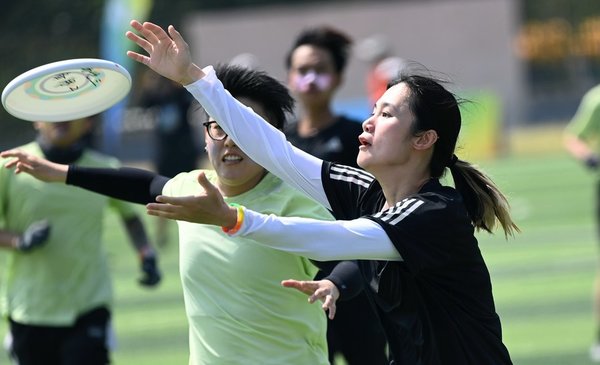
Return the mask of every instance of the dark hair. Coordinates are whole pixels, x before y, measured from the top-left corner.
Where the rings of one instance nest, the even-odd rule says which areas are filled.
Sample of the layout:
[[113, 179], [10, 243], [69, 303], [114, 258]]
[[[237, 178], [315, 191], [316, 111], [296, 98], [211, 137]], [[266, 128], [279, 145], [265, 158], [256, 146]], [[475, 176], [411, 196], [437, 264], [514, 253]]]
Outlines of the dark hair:
[[285, 127], [286, 113], [292, 113], [294, 105], [294, 100], [290, 95], [286, 87], [263, 71], [254, 70], [235, 65], [224, 64], [220, 64], [215, 67], [216, 75], [223, 85], [226, 90], [235, 98], [245, 97], [263, 106], [267, 115], [269, 122], [282, 131]]
[[507, 237], [519, 229], [510, 217], [508, 201], [489, 177], [472, 164], [458, 159], [454, 153], [461, 126], [461, 115], [459, 106], [466, 100], [457, 98], [454, 94], [444, 88], [442, 81], [429, 76], [401, 74], [399, 78], [389, 84], [388, 88], [401, 83], [405, 84], [410, 91], [407, 100], [409, 109], [414, 117], [414, 121], [411, 128], [414, 136], [433, 129], [437, 134], [438, 138], [435, 143], [429, 167], [431, 177], [438, 178], [443, 176], [446, 166], [450, 169], [456, 188], [461, 195], [473, 224], [478, 230], [482, 229], [491, 232], [499, 221]]
[[322, 26], [308, 29], [306, 29], [298, 35], [292, 47], [289, 51], [286, 58], [286, 67], [289, 71], [293, 52], [299, 47], [303, 45], [309, 45], [321, 48], [327, 51], [331, 54], [335, 68], [338, 73], [342, 73], [346, 66], [352, 43], [352, 39], [340, 31], [328, 26]]

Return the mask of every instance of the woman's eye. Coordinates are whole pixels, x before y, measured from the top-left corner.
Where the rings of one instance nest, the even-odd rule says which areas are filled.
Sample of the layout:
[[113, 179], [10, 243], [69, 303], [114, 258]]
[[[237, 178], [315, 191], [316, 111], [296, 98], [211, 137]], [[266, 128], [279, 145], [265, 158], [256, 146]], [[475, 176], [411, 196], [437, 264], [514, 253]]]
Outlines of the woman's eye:
[[385, 112], [385, 111], [381, 113], [382, 116], [386, 118], [392, 117], [391, 116], [391, 114], [387, 112]]

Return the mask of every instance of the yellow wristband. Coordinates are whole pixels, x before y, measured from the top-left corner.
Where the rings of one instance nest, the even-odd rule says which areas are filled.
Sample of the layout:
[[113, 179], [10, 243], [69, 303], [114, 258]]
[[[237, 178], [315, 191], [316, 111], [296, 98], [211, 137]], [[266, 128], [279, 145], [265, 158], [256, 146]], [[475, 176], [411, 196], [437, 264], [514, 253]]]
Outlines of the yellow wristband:
[[244, 218], [244, 207], [238, 204], [234, 203], [230, 203], [229, 206], [234, 207], [236, 208], [237, 212], [236, 224], [235, 224], [233, 228], [230, 228], [222, 227], [222, 231], [228, 234], [228, 235], [232, 235], [239, 231], [242, 225]]

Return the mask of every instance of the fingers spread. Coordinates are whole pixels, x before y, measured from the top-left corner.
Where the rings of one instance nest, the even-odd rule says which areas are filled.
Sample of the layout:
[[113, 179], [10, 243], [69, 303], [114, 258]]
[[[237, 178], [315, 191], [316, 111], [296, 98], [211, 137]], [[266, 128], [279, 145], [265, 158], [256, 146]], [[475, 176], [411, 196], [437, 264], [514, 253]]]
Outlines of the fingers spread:
[[161, 195], [160, 195], [156, 197], [156, 201], [160, 203], [165, 203], [162, 205], [184, 205], [184, 202], [185, 204], [187, 198], [185, 197], [176, 197]]
[[200, 172], [197, 179], [199, 183], [203, 188], [207, 194], [218, 194], [218, 189], [209, 181], [204, 172]]
[[329, 294], [329, 290], [321, 288], [320, 288], [316, 290], [315, 290], [312, 295], [309, 296], [309, 303], [313, 303], [318, 300], [322, 300]]
[[330, 320], [334, 319], [336, 312], [336, 307], [335, 302], [331, 296], [328, 296], [328, 297], [325, 301], [322, 306], [323, 309], [328, 311], [328, 317]]
[[32, 166], [21, 161], [20, 160], [17, 164], [17, 167], [15, 172], [19, 173], [22, 172], [29, 172], [33, 171], [33, 167]]
[[142, 29], [142, 24], [138, 21], [134, 19], [130, 21], [130, 26], [135, 29], [139, 31], [143, 30]]
[[127, 51], [127, 56], [135, 61], [146, 65], [149, 64], [150, 60], [150, 58], [137, 53], [132, 51]]
[[18, 159], [15, 159], [11, 160], [4, 165], [7, 168], [11, 168], [15, 166], [19, 161]]
[[153, 23], [149, 22], [143, 22], [143, 33], [146, 38], [152, 43], [159, 42], [170, 42], [171, 38], [167, 34], [161, 27]]
[[126, 31], [126, 37], [135, 43], [142, 48], [149, 54], [151, 54], [153, 50], [153, 47], [151, 43], [150, 43], [145, 39], [130, 31]]
[[18, 149], [9, 149], [11, 150], [7, 150], [0, 153], [0, 157], [7, 158], [7, 157], [11, 157], [22, 158], [27, 157], [27, 153], [26, 155], [22, 150]]
[[287, 279], [289, 280], [283, 280], [281, 283], [282, 286], [290, 288], [294, 288], [299, 289], [301, 286], [301, 282], [297, 280], [291, 279]]
[[169, 204], [153, 203], [149, 203], [145, 205], [147, 209], [157, 210], [169, 212], [175, 211], [177, 208], [176, 206]]
[[187, 44], [181, 35], [175, 28], [174, 26], [170, 25], [168, 28], [169, 35], [170, 35], [173, 41], [174, 41], [178, 48], [186, 48]]
[[147, 214], [154, 216], [164, 217], [165, 218], [174, 219], [178, 216], [178, 212], [177, 207], [173, 206], [174, 205], [166, 204], [150, 203], [146, 205], [146, 210]]

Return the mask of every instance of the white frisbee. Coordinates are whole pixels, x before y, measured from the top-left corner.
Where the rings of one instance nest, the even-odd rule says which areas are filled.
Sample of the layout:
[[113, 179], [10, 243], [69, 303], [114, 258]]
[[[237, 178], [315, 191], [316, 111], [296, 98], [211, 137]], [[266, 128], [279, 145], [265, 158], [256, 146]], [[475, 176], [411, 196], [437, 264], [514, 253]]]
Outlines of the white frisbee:
[[29, 121], [54, 122], [69, 121], [87, 117], [103, 112], [124, 98], [131, 88], [131, 77], [127, 70], [115, 62], [99, 59], [85, 58], [54, 62], [34, 68], [20, 75], [11, 81], [4, 89], [1, 96], [1, 102], [6, 111], [17, 118]]

